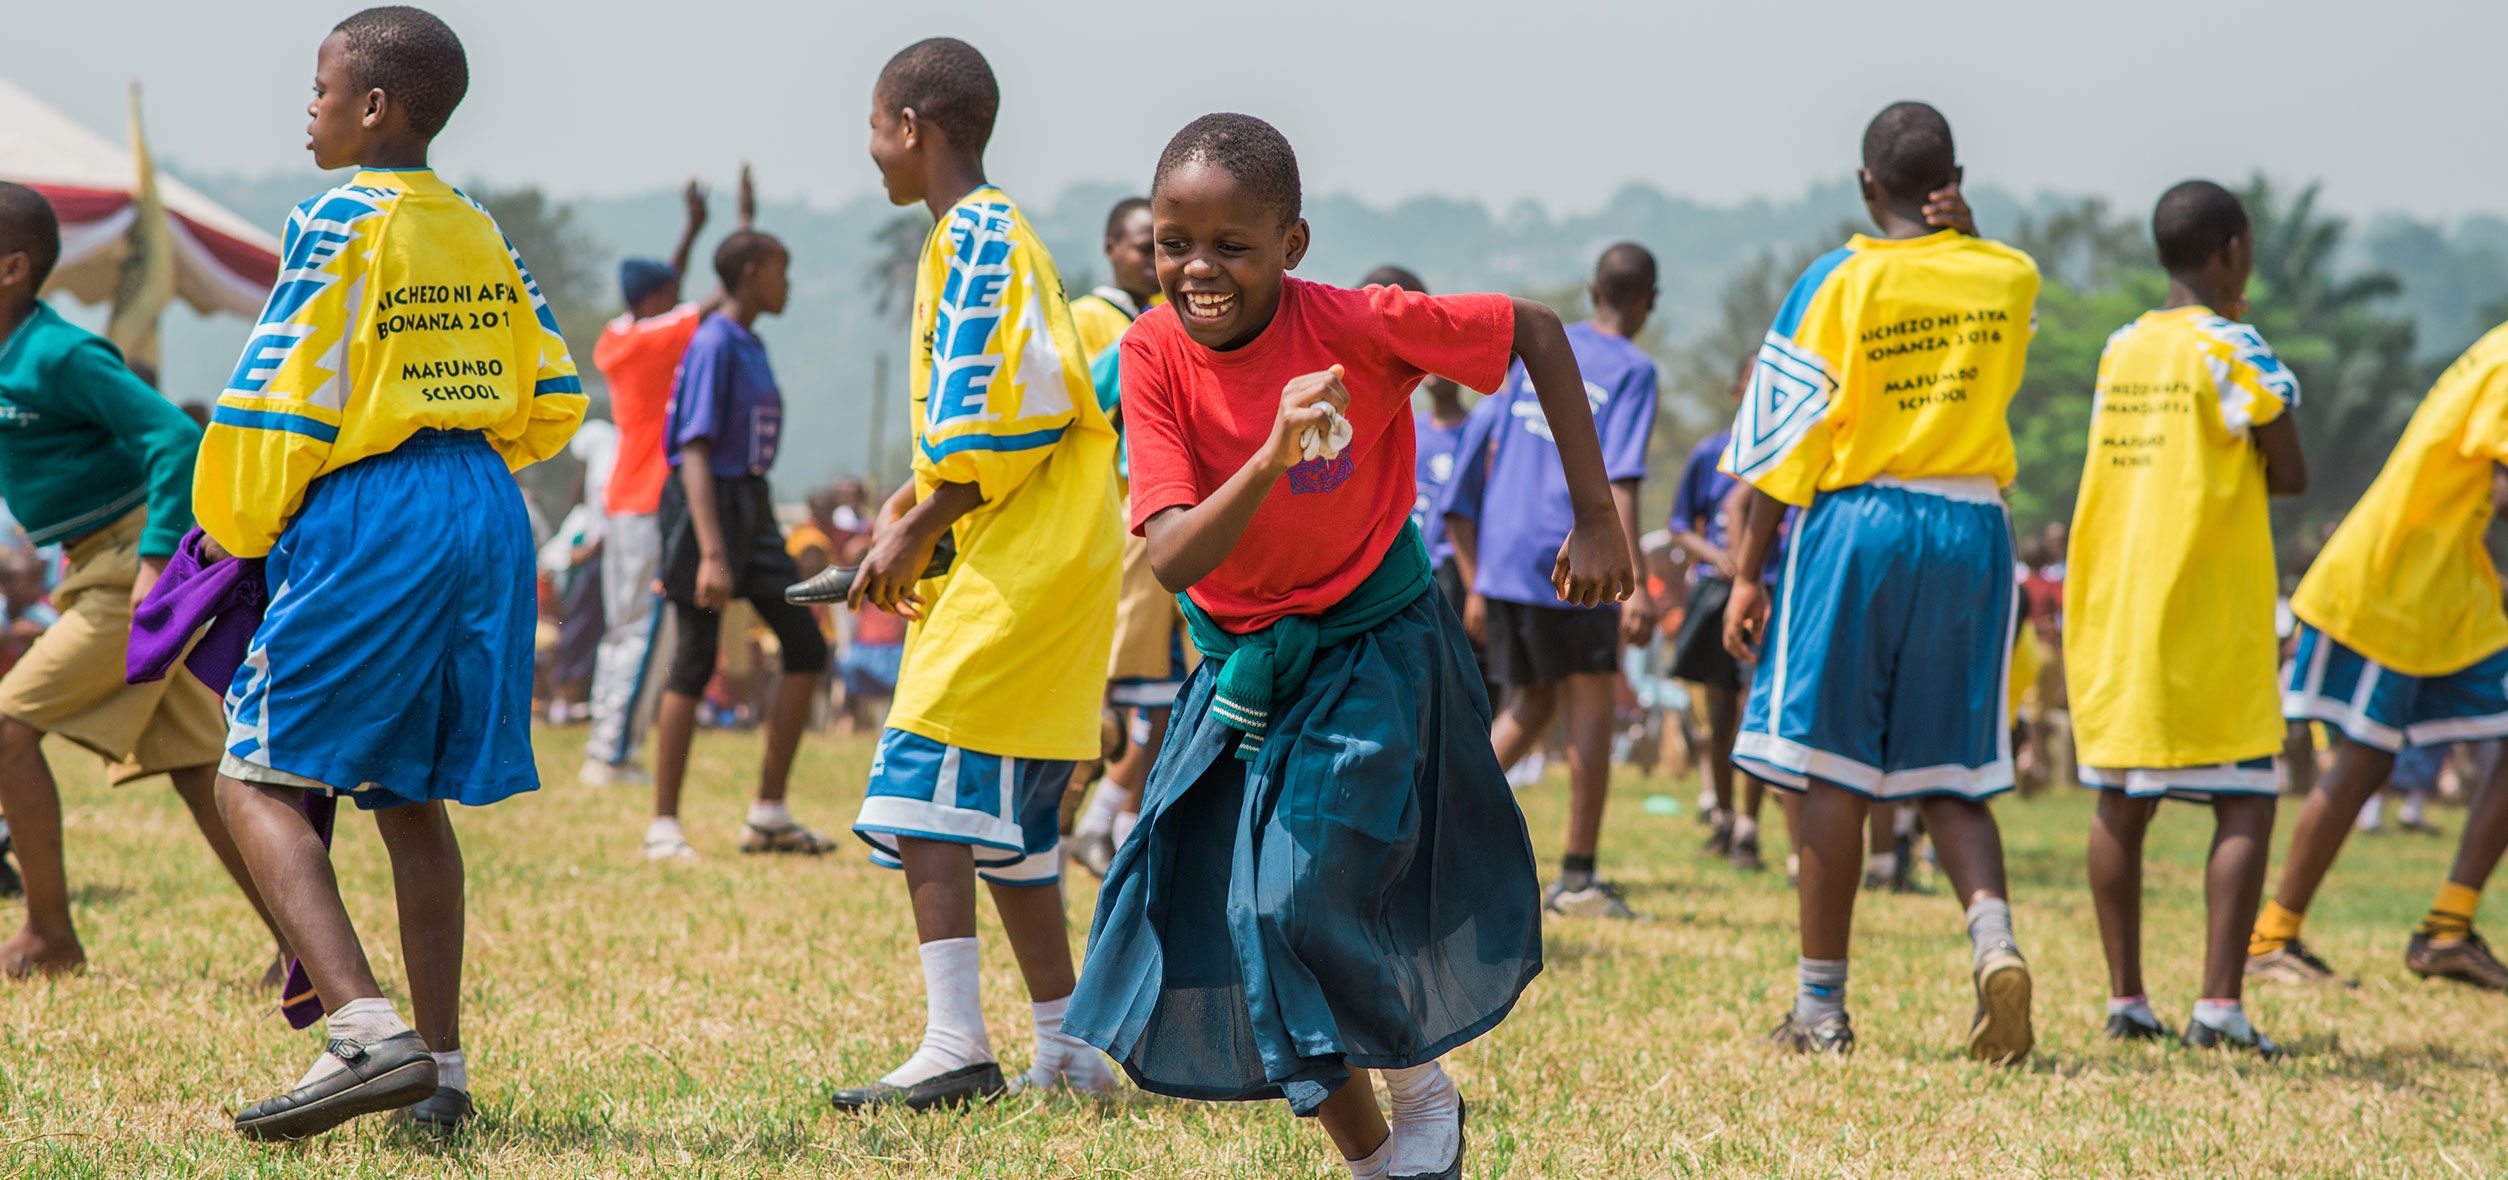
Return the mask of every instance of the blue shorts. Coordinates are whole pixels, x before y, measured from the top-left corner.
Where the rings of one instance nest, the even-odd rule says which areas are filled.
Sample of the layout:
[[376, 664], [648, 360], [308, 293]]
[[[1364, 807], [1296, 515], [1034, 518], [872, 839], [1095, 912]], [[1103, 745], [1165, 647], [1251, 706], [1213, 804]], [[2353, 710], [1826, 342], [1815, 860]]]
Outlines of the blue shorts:
[[2013, 777], [2007, 700], [2016, 605], [2010, 525], [1990, 479], [1879, 481], [1822, 494], [1804, 514], [1791, 547], [1733, 755], [1736, 763], [1765, 780], [1799, 792], [1814, 778], [1879, 800], [1941, 794], [1983, 798], [2012, 788]]
[[270, 606], [225, 700], [229, 729], [222, 771], [235, 779], [341, 792], [369, 810], [439, 799], [480, 806], [538, 787], [529, 732], [536, 612], [533, 541], [521, 494], [505, 463], [479, 433], [424, 430], [395, 449], [317, 479], [265, 561]]
[[2413, 746], [2508, 737], [2508, 648], [2492, 653], [2463, 669], [2440, 676], [2414, 677], [2388, 670], [2303, 622], [2282, 699], [2286, 719], [2320, 721], [2337, 727], [2351, 740], [2392, 753]]
[[2275, 757], [2269, 756], [2214, 765], [2165, 768], [2107, 768], [2084, 765], [2078, 768], [2079, 783], [2085, 787], [2120, 792], [2131, 798], [2167, 797], [2192, 802], [2207, 802], [2220, 795], [2278, 795], [2279, 777]]
[[857, 642], [847, 646], [838, 667], [848, 696], [893, 696], [901, 669], [903, 644], [874, 644]]
[[907, 837], [974, 846], [979, 876], [992, 883], [1024, 886], [1053, 884], [1060, 877], [1059, 810], [1075, 764], [1071, 761], [1012, 758], [950, 746], [924, 736], [889, 727], [883, 731], [869, 773], [864, 804], [852, 830], [872, 847], [873, 864], [898, 869], [897, 838]]

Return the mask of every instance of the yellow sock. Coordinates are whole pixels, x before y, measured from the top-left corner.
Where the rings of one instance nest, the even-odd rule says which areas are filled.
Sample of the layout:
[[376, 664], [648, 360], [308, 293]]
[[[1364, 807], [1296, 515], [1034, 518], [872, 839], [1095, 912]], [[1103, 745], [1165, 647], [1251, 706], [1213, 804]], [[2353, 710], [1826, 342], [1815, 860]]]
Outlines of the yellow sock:
[[2472, 919], [2480, 897], [2479, 890], [2450, 882], [2442, 886], [2435, 901], [2417, 929], [2420, 934], [2436, 940], [2451, 940], [2465, 938], [2471, 931]]
[[2259, 915], [2250, 942], [2249, 952], [2250, 956], [2267, 954], [2280, 949], [2298, 935], [2304, 921], [2304, 914], [2286, 909], [2276, 901], [2267, 899]]

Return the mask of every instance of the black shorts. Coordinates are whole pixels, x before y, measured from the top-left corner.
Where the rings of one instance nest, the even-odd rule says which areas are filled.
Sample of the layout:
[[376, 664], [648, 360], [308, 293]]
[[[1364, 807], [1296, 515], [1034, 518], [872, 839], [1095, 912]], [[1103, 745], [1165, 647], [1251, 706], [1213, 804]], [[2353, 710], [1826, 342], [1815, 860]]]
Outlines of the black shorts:
[[[789, 674], [815, 674], [828, 668], [830, 650], [809, 608], [787, 602], [783, 592], [801, 578], [774, 517], [771, 490], [763, 476], [714, 480], [718, 524], [732, 577], [732, 597], [746, 599], [779, 641], [782, 670]], [[678, 636], [666, 682], [668, 690], [692, 696], [700, 695], [716, 664], [719, 614], [695, 606], [695, 587], [702, 556], [684, 489], [675, 471], [665, 482], [656, 522], [664, 540], [659, 571], [664, 593], [673, 608]]]
[[1496, 599], [1486, 599], [1486, 651], [1491, 679], [1510, 687], [1550, 684], [1576, 674], [1616, 672], [1618, 659], [1620, 615], [1618, 609], [1541, 606]]
[[1713, 688], [1738, 691], [1746, 687], [1743, 667], [1724, 646], [1723, 637], [1725, 614], [1732, 583], [1719, 577], [1694, 577], [1691, 581], [1684, 618], [1674, 638], [1672, 657], [1666, 676]]

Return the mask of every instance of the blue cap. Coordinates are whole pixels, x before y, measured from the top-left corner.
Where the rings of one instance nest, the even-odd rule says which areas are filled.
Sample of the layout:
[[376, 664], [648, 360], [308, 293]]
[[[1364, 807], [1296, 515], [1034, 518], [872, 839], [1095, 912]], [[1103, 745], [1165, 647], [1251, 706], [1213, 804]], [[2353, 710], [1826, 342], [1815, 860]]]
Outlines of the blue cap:
[[620, 263], [620, 282], [624, 301], [632, 306], [654, 292], [665, 288], [677, 281], [679, 276], [676, 270], [665, 262], [641, 258], [629, 258]]

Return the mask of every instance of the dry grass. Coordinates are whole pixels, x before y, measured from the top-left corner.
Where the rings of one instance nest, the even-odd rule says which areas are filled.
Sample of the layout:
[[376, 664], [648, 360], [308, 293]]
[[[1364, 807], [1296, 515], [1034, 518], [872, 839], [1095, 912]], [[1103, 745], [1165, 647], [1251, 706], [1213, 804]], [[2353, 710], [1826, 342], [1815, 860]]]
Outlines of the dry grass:
[[[1013, 1099], [963, 1116], [851, 1118], [826, 1111], [821, 1092], [880, 1073], [912, 1046], [923, 1010], [900, 883], [849, 854], [820, 861], [746, 858], [731, 851], [756, 740], [708, 734], [699, 744], [687, 827], [707, 859], [691, 867], [651, 868], [640, 860], [641, 792], [576, 786], [577, 733], [542, 733], [543, 792], [461, 817], [471, 884], [466, 1033], [484, 1116], [462, 1142], [437, 1147], [373, 1118], [300, 1148], [247, 1145], [226, 1130], [232, 1110], [292, 1080], [315, 1049], [311, 1033], [290, 1033], [251, 986], [262, 940], [167, 790], [106, 791], [82, 754], [54, 751], [66, 774], [80, 921], [94, 968], [78, 979], [0, 987], [0, 1176], [950, 1176], [1335, 1177], [1343, 1174], [1316, 1131], [1271, 1105]], [[1770, 1058], [1753, 1041], [1791, 997], [1792, 901], [1779, 874], [1745, 878], [1697, 857], [1692, 819], [1641, 815], [1641, 796], [1695, 787], [1628, 779], [1616, 804], [1608, 861], [1650, 923], [1553, 926], [1549, 967], [1510, 1022], [1453, 1059], [1472, 1108], [1474, 1176], [2486, 1176], [2508, 1171], [2508, 1001], [2408, 977], [2398, 952], [2453, 843], [2400, 836], [2358, 840], [2313, 918], [2311, 942], [2364, 981], [2354, 993], [2272, 991], [2253, 1002], [2258, 1023], [2302, 1054], [2279, 1066], [2099, 1040], [2105, 975], [2079, 865], [2088, 801], [2077, 791], [2003, 804], [2022, 938], [2038, 969], [2040, 1052], [2023, 1070], [1982, 1069], [1955, 1053], [1971, 1005], [1957, 912], [1941, 897], [1867, 897], [1853, 995], [1863, 1051], [1843, 1062]], [[2196, 977], [2203, 814], [2172, 805], [2153, 836], [2150, 978], [2164, 1018], [2184, 1020]], [[337, 855], [354, 912], [387, 981], [398, 971], [386, 877], [371, 826], [349, 822]], [[813, 739], [797, 773], [804, 820], [841, 830], [858, 794], [867, 743]], [[1026, 1063], [1024, 995], [987, 915], [987, 1012], [1007, 1065]], [[1556, 779], [1524, 795], [1539, 843], [1553, 854], [1565, 790]], [[1084, 884], [1072, 897], [1077, 935], [1092, 897]]]

